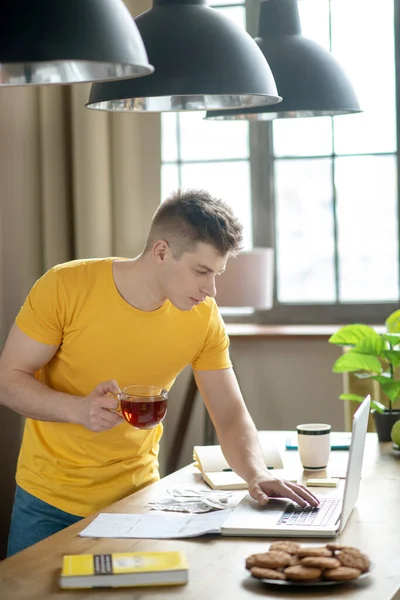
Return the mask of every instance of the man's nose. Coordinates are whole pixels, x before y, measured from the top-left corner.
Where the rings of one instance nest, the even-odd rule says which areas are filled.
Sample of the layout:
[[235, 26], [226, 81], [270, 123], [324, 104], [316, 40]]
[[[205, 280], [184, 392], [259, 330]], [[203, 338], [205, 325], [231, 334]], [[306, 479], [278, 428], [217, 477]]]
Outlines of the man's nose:
[[202, 287], [201, 292], [201, 293], [213, 298], [216, 296], [217, 292], [215, 283], [215, 279], [213, 276], [207, 283], [207, 284]]

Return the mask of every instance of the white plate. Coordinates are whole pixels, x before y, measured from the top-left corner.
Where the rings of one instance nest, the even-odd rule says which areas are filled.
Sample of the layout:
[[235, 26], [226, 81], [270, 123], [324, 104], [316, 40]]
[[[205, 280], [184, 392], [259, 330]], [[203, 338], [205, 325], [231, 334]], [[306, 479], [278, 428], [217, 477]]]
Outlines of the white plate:
[[[372, 562], [369, 571], [362, 573], [357, 579], [334, 581], [330, 580], [308, 581], [303, 582], [301, 581], [277, 580], [273, 579], [261, 579], [259, 580], [268, 584], [276, 585], [304, 587], [312, 587], [337, 585], [341, 584], [357, 582], [371, 575], [373, 568]], [[257, 579], [256, 577], [251, 579]]]

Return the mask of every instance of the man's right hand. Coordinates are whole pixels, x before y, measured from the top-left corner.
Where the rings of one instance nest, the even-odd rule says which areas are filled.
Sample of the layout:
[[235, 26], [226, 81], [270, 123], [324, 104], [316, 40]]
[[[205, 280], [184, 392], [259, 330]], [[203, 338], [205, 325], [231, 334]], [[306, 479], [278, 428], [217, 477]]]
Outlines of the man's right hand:
[[110, 396], [107, 394], [119, 394], [121, 391], [115, 379], [100, 383], [88, 396], [81, 398], [78, 407], [77, 422], [92, 431], [97, 432], [108, 430], [121, 423], [124, 419], [116, 413], [112, 411], [118, 407], [118, 403], [117, 399]]

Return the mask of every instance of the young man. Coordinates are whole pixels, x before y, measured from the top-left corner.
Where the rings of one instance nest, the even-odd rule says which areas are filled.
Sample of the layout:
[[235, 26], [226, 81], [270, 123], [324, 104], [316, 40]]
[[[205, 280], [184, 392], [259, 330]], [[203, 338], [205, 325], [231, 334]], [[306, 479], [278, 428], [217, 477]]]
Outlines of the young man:
[[215, 302], [217, 275], [224, 271], [228, 257], [239, 250], [242, 239], [242, 227], [226, 204], [203, 191], [175, 193], [159, 207], [153, 218], [146, 246], [142, 254], [134, 259], [112, 258], [74, 261], [51, 268], [32, 288], [12, 327], [0, 360], [0, 402], [27, 418], [16, 473], [17, 486], [10, 529], [8, 556], [109, 505], [158, 479], [158, 452], [162, 425], [146, 430], [135, 430], [113, 411], [118, 402], [108, 395], [130, 384], [148, 384], [170, 389], [176, 377], [186, 365], [191, 364], [226, 458], [232, 468], [248, 482], [250, 494], [263, 505], [271, 495], [288, 497], [302, 505], [319, 503], [305, 487], [276, 479], [266, 470], [258, 443], [257, 432], [246, 408], [229, 359], [227, 334]]

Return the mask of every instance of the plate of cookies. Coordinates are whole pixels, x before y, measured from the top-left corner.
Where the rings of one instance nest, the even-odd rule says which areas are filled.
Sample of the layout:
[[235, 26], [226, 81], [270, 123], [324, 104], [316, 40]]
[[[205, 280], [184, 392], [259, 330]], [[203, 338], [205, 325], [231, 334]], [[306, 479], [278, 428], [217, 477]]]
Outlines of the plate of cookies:
[[247, 557], [245, 565], [253, 577], [269, 584], [292, 586], [325, 586], [341, 584], [354, 581], [358, 581], [370, 575], [372, 568], [371, 562], [367, 555], [357, 548], [334, 543], [329, 543], [323, 546], [305, 546], [293, 541], [278, 541], [271, 544], [268, 551], [264, 553], [253, 554]]

